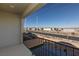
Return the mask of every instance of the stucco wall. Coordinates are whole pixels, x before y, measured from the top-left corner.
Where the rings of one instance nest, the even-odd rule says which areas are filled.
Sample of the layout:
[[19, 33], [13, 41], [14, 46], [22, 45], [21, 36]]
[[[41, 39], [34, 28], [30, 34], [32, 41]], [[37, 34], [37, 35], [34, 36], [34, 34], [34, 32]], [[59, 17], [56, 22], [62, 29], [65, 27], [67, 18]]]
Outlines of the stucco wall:
[[75, 29], [63, 29], [63, 32], [75, 32]]
[[51, 28], [44, 28], [43, 30], [47, 31], [51, 31]]
[[9, 13], [0, 11], [0, 48], [3, 47], [14, 45], [19, 44], [21, 40], [20, 39], [20, 20], [18, 16], [14, 14]]

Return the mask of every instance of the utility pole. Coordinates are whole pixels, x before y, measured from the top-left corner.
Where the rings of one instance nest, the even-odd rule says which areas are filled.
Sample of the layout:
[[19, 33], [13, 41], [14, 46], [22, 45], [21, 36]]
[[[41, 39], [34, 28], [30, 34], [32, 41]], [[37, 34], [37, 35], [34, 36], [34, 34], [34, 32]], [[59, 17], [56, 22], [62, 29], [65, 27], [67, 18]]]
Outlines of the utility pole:
[[36, 24], [38, 28], [38, 15], [36, 18]]
[[38, 30], [38, 16], [36, 16], [36, 27]]

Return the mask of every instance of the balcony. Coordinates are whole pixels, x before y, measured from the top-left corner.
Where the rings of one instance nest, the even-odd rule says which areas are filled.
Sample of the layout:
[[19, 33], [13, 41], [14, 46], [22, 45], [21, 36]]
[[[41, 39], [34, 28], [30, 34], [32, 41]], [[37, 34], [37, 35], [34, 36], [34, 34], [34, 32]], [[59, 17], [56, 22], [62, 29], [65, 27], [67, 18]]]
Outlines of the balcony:
[[30, 52], [28, 48], [24, 46], [23, 41], [22, 37], [23, 39], [23, 33], [22, 35], [23, 31], [24, 26], [23, 28], [24, 23], [23, 25], [24, 21], [25, 17], [26, 17], [34, 12], [39, 9], [43, 6], [43, 4], [37, 3], [0, 3], [0, 56], [32, 56], [31, 50]]
[[24, 41], [24, 44], [31, 50], [33, 55], [38, 56], [79, 56], [79, 48], [78, 48], [71, 44], [67, 42], [57, 42], [49, 39], [49, 40], [44, 38], [38, 37], [37, 38]]

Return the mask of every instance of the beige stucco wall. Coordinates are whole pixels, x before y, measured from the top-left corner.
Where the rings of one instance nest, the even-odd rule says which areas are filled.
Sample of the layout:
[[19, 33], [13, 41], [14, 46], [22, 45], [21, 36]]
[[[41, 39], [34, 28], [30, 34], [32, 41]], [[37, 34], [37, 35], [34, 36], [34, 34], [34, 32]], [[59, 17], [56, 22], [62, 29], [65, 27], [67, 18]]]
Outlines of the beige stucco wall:
[[75, 29], [63, 29], [63, 32], [75, 32]]
[[6, 12], [4, 12], [0, 11], [0, 48], [3, 47], [5, 47], [15, 45], [20, 43], [21, 41], [20, 37], [21, 39], [20, 32], [20, 22], [21, 24], [20, 20], [22, 19], [19, 19], [18, 15], [13, 14]]

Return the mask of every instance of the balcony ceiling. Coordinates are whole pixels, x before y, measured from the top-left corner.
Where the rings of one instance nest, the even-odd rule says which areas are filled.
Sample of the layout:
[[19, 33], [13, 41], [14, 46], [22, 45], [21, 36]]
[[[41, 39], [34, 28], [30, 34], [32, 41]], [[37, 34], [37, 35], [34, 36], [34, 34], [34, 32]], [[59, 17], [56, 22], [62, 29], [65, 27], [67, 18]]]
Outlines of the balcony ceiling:
[[23, 16], [27, 15], [33, 12], [43, 6], [45, 4], [39, 3], [0, 3], [0, 11], [8, 12], [16, 14]]
[[18, 14], [22, 14], [26, 8], [29, 8], [27, 7], [31, 4], [27, 3], [0, 3], [0, 11], [4, 11], [13, 13]]

